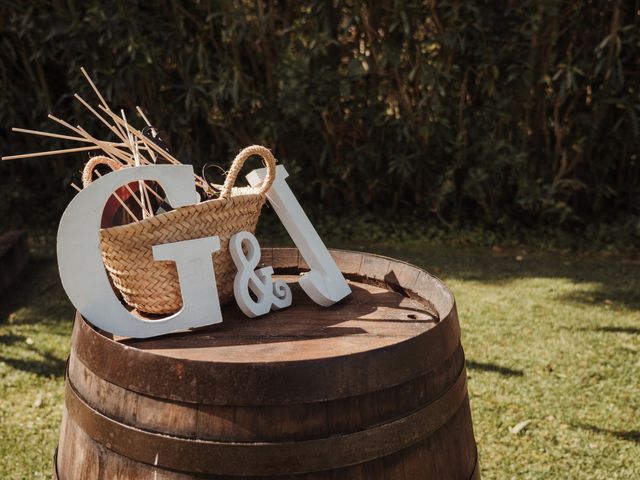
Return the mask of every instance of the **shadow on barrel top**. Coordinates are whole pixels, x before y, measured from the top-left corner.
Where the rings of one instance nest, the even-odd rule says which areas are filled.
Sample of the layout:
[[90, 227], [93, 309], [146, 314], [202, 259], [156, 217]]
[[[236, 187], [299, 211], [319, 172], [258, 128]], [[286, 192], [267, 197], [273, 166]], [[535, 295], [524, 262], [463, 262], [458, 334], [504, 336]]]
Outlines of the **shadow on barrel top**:
[[[366, 324], [387, 323], [413, 323], [417, 324], [432, 323], [435, 327], [437, 320], [421, 304], [393, 291], [370, 291], [351, 281], [352, 294], [337, 305], [328, 309], [314, 304], [297, 283], [287, 278], [294, 298], [294, 306], [288, 309], [272, 312], [265, 317], [250, 319], [244, 317], [234, 302], [223, 307], [224, 321], [220, 324], [198, 328], [190, 331], [198, 335], [185, 335], [179, 332], [149, 339], [135, 339], [129, 338], [117, 339], [121, 343], [146, 350], [194, 348], [200, 344], [208, 346], [237, 346], [309, 340], [316, 338], [327, 338], [369, 334]], [[313, 322], [301, 321], [303, 317], [313, 318]], [[356, 325], [342, 325], [348, 319]]]

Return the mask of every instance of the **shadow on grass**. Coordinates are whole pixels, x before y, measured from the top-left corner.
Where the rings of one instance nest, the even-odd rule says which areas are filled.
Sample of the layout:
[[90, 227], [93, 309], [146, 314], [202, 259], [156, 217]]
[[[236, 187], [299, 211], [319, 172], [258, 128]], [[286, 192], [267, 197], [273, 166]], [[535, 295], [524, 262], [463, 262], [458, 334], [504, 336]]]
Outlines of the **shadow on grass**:
[[0, 356], [0, 360], [15, 369], [46, 377], [63, 377], [64, 375], [66, 362], [47, 352], [37, 352], [43, 359], [32, 360], [34, 359], [18, 359], [2, 356]]
[[611, 326], [610, 326], [601, 326], [603, 327], [598, 327], [591, 330], [602, 332], [617, 333], [636, 334], [640, 334], [640, 328], [636, 327]]
[[640, 444], [640, 430], [612, 430], [599, 427], [593, 425], [583, 424], [578, 424], [577, 427], [599, 434], [601, 434], [616, 438], [621, 440], [628, 441], [638, 444]]
[[473, 370], [486, 372], [497, 373], [504, 376], [511, 377], [520, 377], [524, 376], [524, 372], [521, 370], [517, 370], [491, 363], [478, 362], [471, 360], [467, 360], [466, 364], [469, 369]]
[[28, 312], [29, 318], [20, 320], [20, 324], [28, 324], [43, 323], [60, 325], [62, 320], [66, 321], [72, 319], [73, 309], [65, 294], [60, 281], [56, 262], [52, 259], [33, 259], [9, 292], [5, 294], [0, 305], [0, 325], [7, 323], [10, 315], [14, 312], [24, 309]]
[[4, 334], [0, 335], [0, 345], [4, 345], [8, 346], [17, 343], [25, 341], [26, 337], [25, 337], [21, 335], [17, 335], [12, 333], [7, 333], [9, 334]]
[[[592, 305], [606, 303], [640, 311], [640, 263], [613, 256], [580, 256], [536, 251], [528, 252], [521, 249], [515, 249], [511, 252], [495, 253], [488, 248], [466, 247], [458, 249], [448, 246], [415, 243], [395, 247], [371, 246], [372, 251], [410, 262], [446, 279], [455, 279], [507, 286], [513, 280], [532, 278], [551, 278], [566, 279], [579, 286], [584, 284], [580, 291], [561, 296], [559, 300]], [[558, 295], [551, 291], [550, 296]]]

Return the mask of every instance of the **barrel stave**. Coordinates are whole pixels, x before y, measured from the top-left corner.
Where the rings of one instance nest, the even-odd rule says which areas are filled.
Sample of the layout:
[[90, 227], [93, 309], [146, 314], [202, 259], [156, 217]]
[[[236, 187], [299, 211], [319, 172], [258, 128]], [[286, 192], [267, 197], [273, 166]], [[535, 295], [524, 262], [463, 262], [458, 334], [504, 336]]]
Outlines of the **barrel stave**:
[[457, 348], [451, 356], [431, 371], [415, 379], [396, 386], [366, 394], [329, 401], [304, 404], [257, 406], [212, 405], [181, 402], [136, 393], [104, 380], [85, 366], [73, 352], [69, 358], [68, 380], [87, 404], [99, 412], [120, 422], [140, 429], [182, 437], [229, 442], [252, 442], [261, 441], [272, 442], [299, 441], [355, 432], [400, 418], [426, 405], [439, 396], [452, 384], [463, 367], [464, 358], [462, 348]]

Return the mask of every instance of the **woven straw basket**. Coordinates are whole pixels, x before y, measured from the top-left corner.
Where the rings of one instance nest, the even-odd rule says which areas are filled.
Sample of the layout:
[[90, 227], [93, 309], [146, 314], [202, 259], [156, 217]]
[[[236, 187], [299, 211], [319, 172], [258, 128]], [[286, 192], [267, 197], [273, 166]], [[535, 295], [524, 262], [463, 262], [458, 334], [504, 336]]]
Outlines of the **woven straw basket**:
[[[241, 231], [254, 232], [265, 197], [275, 178], [275, 159], [269, 150], [261, 146], [252, 146], [244, 149], [236, 157], [226, 178], [219, 198], [183, 207], [133, 223], [100, 230], [103, 261], [114, 285], [120, 292], [128, 305], [142, 312], [152, 314], [170, 314], [179, 311], [183, 305], [175, 262], [153, 260], [152, 246], [215, 235], [219, 236], [221, 248], [212, 255], [215, 270], [216, 282], [221, 305], [233, 299], [233, 286], [236, 269], [229, 252], [229, 240], [232, 235]], [[246, 160], [253, 155], [261, 156], [268, 170], [267, 177], [259, 188], [245, 187], [239, 188], [233, 187], [239, 172]], [[83, 180], [91, 178], [91, 171], [100, 160], [86, 164]]]

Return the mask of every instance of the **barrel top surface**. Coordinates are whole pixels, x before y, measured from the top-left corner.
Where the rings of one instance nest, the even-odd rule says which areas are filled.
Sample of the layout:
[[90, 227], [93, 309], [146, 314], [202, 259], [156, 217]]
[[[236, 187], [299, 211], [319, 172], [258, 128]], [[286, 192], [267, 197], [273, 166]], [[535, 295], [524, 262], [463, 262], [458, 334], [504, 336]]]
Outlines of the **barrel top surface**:
[[293, 304], [289, 308], [272, 312], [262, 318], [248, 319], [235, 304], [229, 304], [222, 309], [223, 323], [189, 332], [148, 339], [116, 338], [118, 342], [155, 354], [179, 359], [218, 362], [262, 363], [320, 359], [354, 354], [391, 345], [419, 335], [432, 328], [437, 322], [436, 317], [417, 301], [377, 286], [349, 280], [352, 294], [337, 305], [327, 308], [315, 305], [297, 284], [298, 276], [280, 275], [292, 288]]
[[[248, 319], [233, 302], [222, 308], [223, 323], [149, 339], [114, 338], [93, 328], [79, 316], [76, 321], [74, 351], [88, 367], [106, 380], [139, 392], [187, 401], [221, 403], [226, 392], [241, 404], [263, 401], [312, 401], [358, 394], [393, 385], [419, 376], [452, 353], [459, 341], [459, 327], [453, 298], [442, 282], [416, 267], [384, 257], [353, 252], [331, 251], [353, 292], [339, 303], [327, 308], [315, 305], [297, 284], [300, 272], [306, 269], [297, 249], [263, 249], [262, 254], [265, 265], [273, 265], [277, 276], [289, 282], [293, 295], [293, 306], [255, 319]], [[287, 399], [280, 398], [278, 383], [288, 384]], [[264, 398], [254, 398], [256, 389], [263, 393]], [[118, 362], [107, 361], [115, 355], [119, 356]], [[295, 392], [290, 387], [291, 383], [298, 386]], [[152, 386], [149, 378], [157, 379]]]

